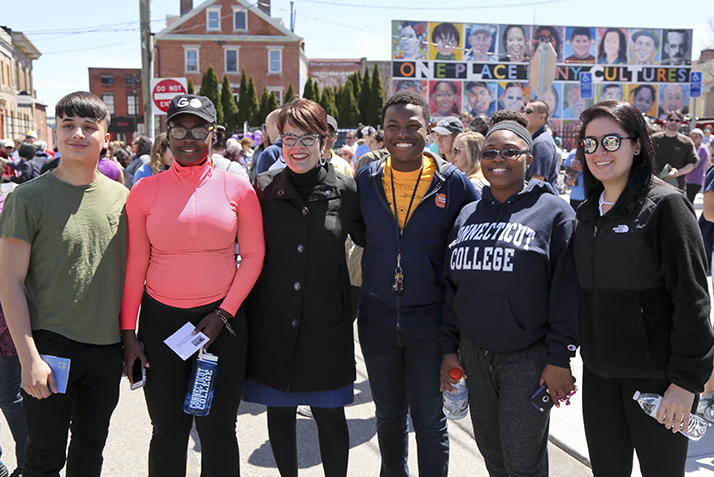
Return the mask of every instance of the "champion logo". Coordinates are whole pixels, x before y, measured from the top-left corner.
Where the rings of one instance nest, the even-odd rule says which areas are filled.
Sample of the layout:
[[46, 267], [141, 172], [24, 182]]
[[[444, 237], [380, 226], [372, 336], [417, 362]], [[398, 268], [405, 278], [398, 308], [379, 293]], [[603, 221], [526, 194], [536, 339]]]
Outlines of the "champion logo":
[[573, 344], [569, 344], [567, 347], [568, 350], [573, 352], [576, 351], [577, 347], [577, 346]]
[[627, 225], [623, 224], [621, 225], [619, 225], [613, 228], [613, 232], [616, 233], [627, 233], [629, 232], [629, 228]]
[[445, 194], [441, 193], [442, 194], [437, 194], [435, 198], [435, 202], [437, 207], [444, 208], [446, 207], [446, 202], [447, 202]]

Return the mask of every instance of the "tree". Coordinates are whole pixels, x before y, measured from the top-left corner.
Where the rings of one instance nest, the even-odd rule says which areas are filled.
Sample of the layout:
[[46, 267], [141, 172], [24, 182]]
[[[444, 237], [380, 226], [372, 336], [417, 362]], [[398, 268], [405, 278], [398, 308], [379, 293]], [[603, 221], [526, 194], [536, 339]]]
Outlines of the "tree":
[[338, 116], [334, 96], [331, 88], [327, 87], [322, 92], [319, 104], [321, 105], [328, 115], [330, 115], [337, 119]]
[[347, 78], [352, 81], [353, 91], [355, 98], [359, 98], [361, 93], [361, 89], [362, 79], [361, 73], [358, 69], [358, 71], [354, 73]]
[[362, 82], [359, 95], [355, 97], [359, 97], [359, 106], [361, 114], [362, 123], [366, 125], [372, 124], [370, 115], [368, 114], [369, 110], [369, 104], [371, 92], [371, 81], [368, 67], [367, 69], [366, 67], [364, 76], [362, 78]]
[[229, 136], [236, 129], [238, 109], [233, 93], [228, 76], [224, 72], [224, 75], [221, 92], [221, 105], [223, 110], [226, 129]]
[[285, 94], [284, 98], [283, 103], [286, 104], [293, 100], [295, 98], [295, 94], [294, 89], [292, 82], [290, 82], [289, 86]]
[[187, 89], [187, 93], [190, 94], [195, 94], [195, 88], [192, 79], [190, 79], [188, 80]]
[[314, 100], [315, 102], [319, 102], [321, 97], [319, 86], [316, 80], [313, 80], [313, 84], [312, 88], [313, 90]]
[[357, 126], [361, 119], [358, 105], [353, 93], [352, 82], [348, 81], [343, 88], [341, 93], [340, 104], [338, 105], [339, 117], [338, 123], [344, 128], [353, 128]]
[[209, 97], [208, 98], [213, 102], [217, 115], [217, 124], [223, 124], [223, 110], [220, 101], [219, 83], [216, 72], [210, 64], [208, 68], [203, 74], [201, 87], [198, 95]]
[[381, 77], [377, 64], [375, 64], [372, 77], [371, 91], [370, 100], [368, 104], [368, 124], [372, 124], [376, 127], [380, 125], [381, 121], [381, 109], [385, 99], [384, 91], [382, 86]]
[[307, 99], [314, 100], [314, 93], [313, 89], [312, 80], [310, 76], [308, 76], [308, 78], [306, 82], [303, 94], [303, 98]]
[[258, 115], [259, 121], [261, 124], [265, 122], [267, 115], [279, 107], [277, 100], [273, 92], [268, 93], [266, 88], [264, 88], [261, 99], [260, 109]]
[[[271, 91], [268, 97], [268, 113], [269, 113], [279, 108], [279, 105], [276, 97], [274, 92]], [[266, 116], [267, 118], [267, 113]]]
[[239, 127], [242, 127], [245, 121], [250, 121], [251, 114], [248, 81], [248, 77], [244, 68], [241, 74], [241, 80], [239, 90], [238, 110], [237, 115], [236, 122]]
[[258, 119], [259, 106], [258, 101], [257, 92], [254, 81], [252, 76], [250, 76], [248, 84], [248, 117], [249, 125], [253, 126], [260, 125], [264, 122]]

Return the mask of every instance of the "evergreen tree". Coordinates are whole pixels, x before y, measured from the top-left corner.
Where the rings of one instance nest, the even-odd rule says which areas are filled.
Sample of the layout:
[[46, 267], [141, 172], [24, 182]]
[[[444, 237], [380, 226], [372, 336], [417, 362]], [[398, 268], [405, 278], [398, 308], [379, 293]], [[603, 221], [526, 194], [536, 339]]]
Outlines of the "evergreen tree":
[[290, 102], [295, 98], [295, 94], [294, 89], [292, 82], [290, 82], [289, 86], [286, 93], [285, 94], [284, 98], [283, 103], [286, 104]]
[[312, 89], [313, 89], [314, 101], [319, 103], [321, 96], [321, 94], [319, 86], [316, 80], [313, 80], [313, 84]]
[[195, 94], [195, 88], [192, 79], [190, 79], [188, 80], [187, 89], [187, 94]]
[[[256, 124], [263, 124], [268, 114], [275, 109], [271, 107], [270, 97], [266, 89], [264, 88], [261, 98], [260, 103], [260, 107], [256, 119], [257, 119]], [[277, 100], [275, 100], [275, 107], [277, 107]], [[273, 96], [274, 99], [274, 93]]]
[[250, 76], [248, 84], [248, 120], [250, 126], [258, 126], [262, 124], [262, 121], [258, 119], [259, 107], [257, 93], [254, 81], [252, 76]]
[[361, 120], [364, 125], [371, 125], [371, 116], [368, 114], [369, 110], [369, 104], [371, 92], [371, 81], [369, 71], [366, 67], [364, 76], [362, 78], [362, 82], [359, 97], [359, 106], [361, 114]]
[[322, 91], [321, 98], [319, 104], [321, 105], [328, 115], [330, 115], [336, 118], [338, 117], [337, 110], [332, 92], [332, 89], [328, 87]]
[[236, 128], [238, 109], [233, 93], [228, 76], [224, 74], [221, 92], [221, 105], [223, 110], [226, 129], [229, 136], [231, 135]]
[[314, 94], [311, 77], [308, 77], [307, 82], [306, 82], [303, 94], [303, 98], [307, 99], [314, 100]]
[[353, 93], [352, 82], [348, 81], [343, 88], [341, 96], [340, 104], [338, 105], [339, 117], [338, 123], [344, 128], [353, 128], [357, 126], [361, 119], [358, 104]]
[[351, 80], [353, 84], [353, 92], [355, 96], [355, 98], [359, 98], [361, 93], [362, 78], [360, 70], [358, 70], [358, 71], [352, 74], [349, 78], [349, 80]]
[[279, 108], [279, 105], [276, 97], [274, 92], [270, 92], [269, 96], [268, 97], [268, 108], [267, 106], [268, 111], [266, 115], [275, 110]]
[[381, 120], [381, 109], [385, 99], [384, 93], [381, 80], [381, 76], [377, 65], [375, 64], [372, 77], [371, 92], [368, 108], [369, 113], [368, 118], [368, 124], [371, 124], [376, 127], [380, 126]]
[[250, 121], [251, 112], [250, 109], [250, 101], [248, 87], [248, 77], [244, 68], [241, 74], [241, 80], [239, 90], [238, 111], [236, 121], [239, 128], [242, 128], [245, 121]]
[[219, 83], [216, 72], [210, 64], [208, 68], [203, 74], [201, 87], [199, 93], [199, 95], [208, 97], [213, 103], [217, 114], [217, 123], [222, 125], [224, 120], [223, 115], [223, 111], [220, 100]]

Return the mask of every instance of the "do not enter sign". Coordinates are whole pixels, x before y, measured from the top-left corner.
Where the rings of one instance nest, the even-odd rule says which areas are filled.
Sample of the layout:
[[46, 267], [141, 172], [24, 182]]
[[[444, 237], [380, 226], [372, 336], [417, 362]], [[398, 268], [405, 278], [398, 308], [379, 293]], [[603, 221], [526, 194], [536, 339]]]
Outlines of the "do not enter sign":
[[166, 114], [169, 105], [174, 96], [187, 93], [187, 82], [185, 78], [153, 78], [151, 82], [152, 109], [154, 114]]

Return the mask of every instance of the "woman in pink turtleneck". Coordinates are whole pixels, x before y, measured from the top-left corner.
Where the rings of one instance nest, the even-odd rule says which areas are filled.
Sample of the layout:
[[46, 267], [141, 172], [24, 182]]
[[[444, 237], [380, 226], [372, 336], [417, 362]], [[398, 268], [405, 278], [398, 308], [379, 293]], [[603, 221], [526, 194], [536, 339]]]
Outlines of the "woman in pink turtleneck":
[[[126, 373], [130, 377], [134, 361], [139, 358], [146, 369], [145, 397], [153, 428], [149, 454], [149, 476], [185, 476], [187, 444], [194, 417], [182, 411], [193, 360], [182, 361], [163, 341], [188, 321], [209, 337], [208, 351], [218, 356], [219, 371], [210, 415], [195, 418], [202, 449], [202, 477], [239, 475], [239, 458], [235, 427], [237, 411], [242, 393], [246, 359], [247, 335], [245, 314], [241, 305], [260, 274], [265, 252], [265, 246], [260, 206], [251, 185], [240, 176], [211, 168], [209, 158], [216, 116], [214, 106], [208, 98], [182, 94], [173, 99], [167, 113], [168, 135], [175, 162], [170, 170], [143, 179], [133, 187], [126, 205], [129, 234], [127, 266], [121, 321]], [[241, 266], [236, 265], [236, 243], [240, 250]], [[135, 333], [138, 314], [139, 318], [138, 339]]]

